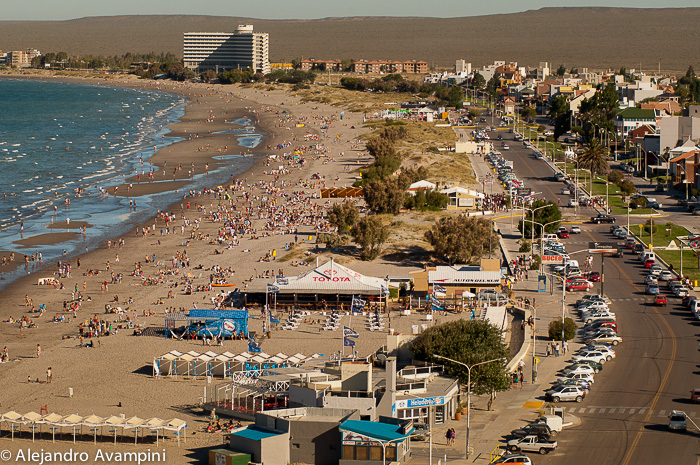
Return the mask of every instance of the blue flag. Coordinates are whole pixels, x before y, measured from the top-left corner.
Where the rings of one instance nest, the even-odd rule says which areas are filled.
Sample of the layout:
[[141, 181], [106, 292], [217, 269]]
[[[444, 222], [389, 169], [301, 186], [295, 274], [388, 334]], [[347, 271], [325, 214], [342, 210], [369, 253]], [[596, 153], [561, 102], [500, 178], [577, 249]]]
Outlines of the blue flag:
[[351, 311], [354, 313], [358, 313], [362, 311], [365, 307], [366, 305], [366, 301], [355, 297], [353, 296], [352, 302], [351, 305]]
[[344, 346], [349, 346], [354, 347], [355, 345], [355, 341], [346, 337], [344, 337]]
[[359, 333], [353, 329], [345, 326], [343, 326], [343, 336], [346, 338], [350, 337], [357, 338], [359, 337]]
[[249, 352], [253, 353], [257, 353], [261, 352], [261, 348], [258, 345], [255, 340], [252, 336], [249, 336], [248, 349]]

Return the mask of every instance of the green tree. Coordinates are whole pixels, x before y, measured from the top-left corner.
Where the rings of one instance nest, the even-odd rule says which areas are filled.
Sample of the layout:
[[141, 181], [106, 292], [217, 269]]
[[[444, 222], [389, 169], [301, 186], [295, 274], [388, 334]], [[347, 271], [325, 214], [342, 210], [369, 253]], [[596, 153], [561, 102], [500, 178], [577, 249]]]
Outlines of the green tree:
[[473, 109], [469, 109], [468, 114], [469, 119], [473, 121], [476, 121], [476, 119], [480, 118], [481, 114], [479, 110]]
[[448, 93], [448, 102], [449, 106], [452, 106], [457, 108], [461, 108], [464, 100], [464, 94], [462, 90], [459, 86], [451, 86]]
[[635, 193], [636, 191], [636, 187], [632, 181], [626, 179], [621, 181], [618, 185], [618, 186], [625, 197], [627, 197]]
[[522, 119], [527, 120], [534, 119], [537, 115], [537, 113], [535, 109], [529, 106], [523, 106], [520, 113]]
[[346, 201], [341, 204], [334, 204], [331, 209], [328, 215], [329, 222], [338, 228], [338, 233], [342, 235], [350, 232], [352, 228], [357, 222], [359, 218], [359, 211], [351, 203]]
[[293, 69], [300, 69], [301, 65], [301, 62], [299, 58], [293, 58], [291, 61], [291, 62]]
[[565, 96], [557, 96], [551, 102], [549, 114], [554, 124], [554, 139], [556, 140], [570, 129], [570, 117], [571, 113], [569, 109], [569, 103]]
[[216, 79], [217, 76], [215, 71], [211, 69], [208, 69], [201, 73], [201, 78], [203, 82], [208, 83]]
[[606, 174], [609, 170], [609, 166], [606, 154], [603, 147], [599, 144], [596, 139], [592, 139], [585, 151], [577, 155], [579, 167], [591, 171], [593, 177], [597, 174]]
[[374, 216], [370, 217], [364, 216], [357, 224], [352, 233], [354, 242], [361, 246], [361, 258], [364, 260], [375, 260], [381, 251], [381, 247], [386, 241], [388, 237], [388, 230], [384, 226], [381, 220]]
[[493, 98], [497, 95], [501, 85], [501, 77], [500, 73], [495, 73], [493, 77], [489, 80], [486, 86], [486, 90]]
[[378, 180], [370, 182], [363, 187], [363, 193], [367, 206], [374, 212], [379, 214], [386, 213], [398, 214], [405, 201], [406, 192], [398, 184], [397, 179], [389, 179], [385, 180]]
[[470, 86], [474, 89], [478, 90], [483, 89], [486, 85], [486, 81], [484, 77], [480, 73], [476, 72], [474, 72], [474, 74], [471, 80]]
[[444, 217], [437, 221], [425, 234], [425, 239], [433, 246], [435, 254], [443, 258], [450, 264], [470, 264], [488, 253], [490, 244], [492, 247], [499, 242], [493, 231], [490, 222], [482, 217], [473, 217], [459, 216], [457, 217]]
[[[562, 217], [561, 211], [555, 202], [538, 200], [533, 202], [530, 208], [532, 210], [536, 210], [534, 214], [534, 224], [535, 222], [534, 236], [539, 238], [542, 228], [540, 225], [545, 225], [545, 233], [553, 233], [558, 229], [560, 221]], [[518, 229], [523, 235], [526, 238], [532, 237], [532, 215], [526, 211], [526, 220], [523, 225], [522, 219], [518, 225]]]
[[341, 247], [347, 244], [350, 239], [348, 235], [342, 235], [334, 233], [320, 233], [317, 238], [317, 242], [325, 244], [329, 248], [334, 248]]
[[563, 64], [559, 66], [555, 72], [555, 73], [557, 76], [562, 77], [566, 74], [566, 69]]
[[[562, 327], [561, 318], [549, 322], [548, 333], [550, 339], [555, 340], [561, 340], [562, 332]], [[564, 324], [564, 340], [568, 341], [574, 339], [576, 332], [577, 327], [575, 323], [572, 319], [567, 317]]]
[[623, 179], [623, 175], [621, 171], [617, 170], [612, 170], [608, 176], [608, 181], [619, 186], [619, 184]]
[[507, 390], [510, 386], [511, 382], [506, 369], [506, 364], [509, 354], [508, 348], [503, 341], [503, 335], [501, 330], [484, 320], [476, 319], [472, 320], [461, 319], [430, 327], [421, 333], [411, 344], [411, 350], [415, 359], [444, 364], [446, 374], [458, 378], [462, 387], [468, 390], [468, 370], [464, 366], [440, 359], [432, 356], [439, 355], [447, 357], [470, 366], [487, 361], [500, 359], [501, 360], [477, 366], [471, 369], [472, 392], [479, 394], [492, 393]]

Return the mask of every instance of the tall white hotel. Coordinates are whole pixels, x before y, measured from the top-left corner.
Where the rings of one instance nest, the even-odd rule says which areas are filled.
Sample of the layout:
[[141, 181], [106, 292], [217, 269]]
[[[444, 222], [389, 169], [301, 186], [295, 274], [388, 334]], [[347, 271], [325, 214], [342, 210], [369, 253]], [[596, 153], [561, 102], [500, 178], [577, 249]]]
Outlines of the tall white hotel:
[[270, 73], [269, 52], [269, 33], [254, 33], [252, 25], [239, 25], [233, 33], [188, 32], [184, 34], [184, 44], [183, 59], [185, 67], [200, 72], [210, 68], [218, 72], [233, 69], [245, 70], [249, 68], [257, 72], [265, 74]]

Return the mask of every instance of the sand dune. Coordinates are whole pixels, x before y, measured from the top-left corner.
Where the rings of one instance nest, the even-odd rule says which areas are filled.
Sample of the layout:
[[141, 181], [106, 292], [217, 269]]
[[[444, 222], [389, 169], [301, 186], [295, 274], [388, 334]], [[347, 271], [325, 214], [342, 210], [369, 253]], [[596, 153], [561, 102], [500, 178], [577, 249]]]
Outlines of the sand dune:
[[464, 58], [479, 67], [496, 59], [517, 61], [521, 64], [535, 66], [541, 61], [593, 69], [626, 67], [647, 70], [685, 71], [691, 63], [698, 69], [700, 8], [648, 9], [586, 7], [582, 8], [547, 8], [520, 13], [456, 18], [371, 17], [330, 18], [315, 20], [267, 20], [246, 18], [182, 15], [93, 17], [64, 21], [0, 21], [3, 36], [2, 49], [9, 50], [34, 47], [44, 51], [66, 51], [70, 53], [111, 55], [129, 52], [171, 52], [182, 55], [182, 33], [188, 31], [231, 31], [237, 24], [250, 23], [258, 30], [270, 33], [271, 60], [290, 60], [295, 57], [393, 59], [423, 59], [435, 66], [452, 66], [455, 59]]

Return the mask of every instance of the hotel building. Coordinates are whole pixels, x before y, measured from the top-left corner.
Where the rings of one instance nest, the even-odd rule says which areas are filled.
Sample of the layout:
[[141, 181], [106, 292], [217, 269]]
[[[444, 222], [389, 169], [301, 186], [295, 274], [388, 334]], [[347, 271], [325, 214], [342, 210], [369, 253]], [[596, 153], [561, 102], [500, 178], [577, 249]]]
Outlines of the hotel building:
[[233, 69], [245, 70], [250, 68], [256, 72], [266, 74], [270, 72], [269, 53], [269, 35], [265, 33], [254, 33], [252, 25], [239, 25], [233, 33], [191, 32], [184, 33], [183, 48], [183, 61], [186, 68], [199, 72], [209, 69], [213, 69], [218, 72]]

